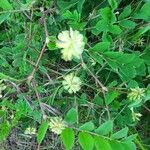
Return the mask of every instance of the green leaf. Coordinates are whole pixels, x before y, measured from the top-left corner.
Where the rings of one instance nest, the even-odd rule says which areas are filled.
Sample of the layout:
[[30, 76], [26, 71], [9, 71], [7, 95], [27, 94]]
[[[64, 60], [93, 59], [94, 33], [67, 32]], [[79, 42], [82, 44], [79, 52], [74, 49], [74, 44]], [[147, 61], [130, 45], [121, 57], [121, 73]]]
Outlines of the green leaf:
[[93, 131], [95, 127], [94, 126], [93, 122], [91, 121], [89, 122], [87, 122], [81, 126], [80, 127], [79, 129], [82, 130], [89, 131]]
[[148, 47], [144, 52], [141, 57], [142, 57], [142, 58], [147, 65], [150, 65], [150, 47]]
[[77, 9], [80, 14], [82, 13], [83, 4], [85, 3], [85, 0], [79, 0], [77, 5]]
[[128, 127], [126, 127], [117, 132], [112, 135], [111, 138], [116, 139], [120, 139], [126, 137], [127, 137], [128, 131]]
[[139, 62], [139, 57], [138, 57], [134, 54], [130, 54], [119, 52], [114, 52], [110, 51], [112, 52], [105, 52], [104, 55], [105, 56], [112, 59], [116, 62], [121, 65], [122, 64], [133, 63], [133, 62], [136, 58]]
[[56, 50], [57, 49], [56, 42], [56, 37], [54, 36], [50, 36], [48, 37], [49, 41], [47, 44], [48, 49], [51, 50]]
[[94, 146], [94, 140], [92, 136], [88, 133], [84, 132], [80, 132], [78, 136], [78, 139], [79, 143], [83, 149], [84, 150], [93, 150]]
[[131, 38], [133, 40], [135, 40], [139, 38], [148, 31], [150, 30], [150, 24], [146, 24], [145, 26], [140, 29], [139, 30], [139, 31], [129, 38]]
[[134, 88], [139, 87], [138, 81], [137, 83], [135, 80], [130, 80], [130, 82], [128, 84], [128, 88]]
[[150, 22], [150, 11], [149, 13], [150, 7], [150, 2], [148, 2], [144, 4], [138, 13], [134, 15], [134, 18], [137, 19], [142, 19], [148, 22]]
[[1, 132], [0, 137], [0, 143], [1, 143], [6, 139], [9, 134], [11, 127], [8, 121], [6, 121], [0, 124], [0, 134]]
[[73, 13], [68, 10], [63, 14], [63, 18], [65, 19], [72, 20], [76, 22], [80, 21], [80, 14], [77, 14], [79, 13], [75, 10]]
[[94, 104], [102, 106], [104, 106], [104, 102], [103, 98], [97, 95], [94, 97], [94, 102], [93, 100]]
[[113, 121], [111, 120], [109, 120], [99, 126], [95, 131], [96, 133], [102, 135], [106, 135], [110, 132], [112, 132], [113, 128]]
[[134, 22], [130, 20], [122, 20], [120, 23], [121, 26], [126, 28], [133, 29], [135, 28], [137, 24]]
[[89, 51], [90, 56], [98, 63], [102, 65], [103, 63], [103, 59], [101, 55], [99, 53], [95, 52]]
[[131, 9], [131, 5], [129, 5], [125, 7], [123, 11], [119, 16], [118, 19], [121, 20], [129, 16], [130, 15], [132, 10]]
[[56, 2], [58, 3], [57, 4], [61, 12], [62, 13], [68, 10], [74, 6], [78, 3], [78, 0], [70, 0], [69, 2], [61, 0], [60, 0]]
[[127, 142], [131, 142], [135, 140], [138, 135], [139, 134], [134, 134], [132, 135], [131, 135], [125, 138], [123, 141]]
[[13, 9], [12, 5], [10, 4], [8, 0], [1, 0], [0, 3], [0, 8], [4, 9], [5, 10], [9, 10]]
[[109, 34], [104, 32], [102, 36], [102, 40], [103, 42], [107, 42], [112, 43], [113, 42], [112, 38]]
[[112, 150], [125, 150], [123, 144], [120, 142], [115, 141], [111, 141], [110, 144]]
[[136, 150], [136, 145], [132, 142], [125, 142], [127, 143], [123, 143], [123, 146], [125, 150]]
[[101, 8], [99, 11], [103, 19], [104, 20], [108, 23], [112, 23], [110, 24], [115, 23], [116, 19], [116, 16], [115, 15], [109, 7], [104, 7], [106, 8]]
[[93, 47], [89, 49], [92, 51], [103, 52], [104, 52], [109, 50], [110, 46], [110, 42], [100, 42], [98, 43]]
[[48, 128], [48, 123], [49, 122], [46, 121], [42, 122], [42, 123], [39, 128], [38, 131], [37, 136], [37, 140], [38, 144], [40, 144], [44, 138], [47, 130]]
[[106, 94], [105, 101], [106, 105], [108, 105], [113, 102], [114, 99], [118, 97], [119, 93], [116, 91], [111, 91]]
[[128, 81], [133, 78], [136, 77], [136, 71], [134, 67], [133, 69], [133, 65], [123, 65], [125, 66], [121, 66], [119, 70], [120, 74], [120, 75], [124, 81]]
[[146, 65], [145, 65], [143, 60], [141, 60], [141, 65], [136, 68], [136, 75], [143, 76], [147, 75], [146, 74]]
[[138, 107], [142, 105], [142, 99], [139, 100], [133, 101], [132, 100], [131, 104], [128, 105], [129, 108], [136, 107]]
[[115, 10], [118, 6], [117, 1], [115, 0], [108, 0], [109, 3], [112, 9]]
[[61, 138], [67, 150], [73, 149], [72, 148], [74, 144], [75, 136], [73, 129], [67, 128], [63, 130], [61, 134]]
[[110, 145], [108, 141], [101, 137], [97, 136], [94, 137], [95, 141], [95, 145], [97, 150], [112, 150]]
[[65, 121], [70, 124], [73, 124], [77, 122], [77, 118], [78, 114], [75, 108], [71, 108], [68, 112], [65, 117]]
[[0, 16], [0, 24], [1, 24], [6, 20], [9, 18], [10, 13], [6, 13], [1, 15]]
[[97, 35], [102, 32], [107, 32], [108, 30], [108, 24], [105, 20], [101, 20], [99, 21], [98, 21], [95, 27], [97, 29], [96, 34]]
[[117, 35], [121, 33], [122, 31], [118, 25], [111, 25], [109, 28], [109, 32], [113, 33], [111, 34], [116, 34]]

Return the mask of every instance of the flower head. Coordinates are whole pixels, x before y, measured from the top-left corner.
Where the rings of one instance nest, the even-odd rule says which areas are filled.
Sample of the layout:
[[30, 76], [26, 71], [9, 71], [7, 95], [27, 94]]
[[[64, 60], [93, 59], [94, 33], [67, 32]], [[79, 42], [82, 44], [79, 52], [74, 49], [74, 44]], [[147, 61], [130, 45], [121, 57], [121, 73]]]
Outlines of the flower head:
[[28, 127], [28, 129], [27, 127], [24, 133], [24, 134], [28, 134], [31, 135], [36, 133], [36, 129], [32, 127]]
[[137, 87], [139, 88], [131, 88], [131, 92], [128, 94], [128, 98], [131, 100], [140, 100], [143, 96], [144, 98], [145, 92], [144, 94], [145, 90], [144, 89]]
[[139, 113], [135, 113], [133, 109], [133, 107], [130, 109], [132, 113], [132, 117], [133, 121], [137, 121], [135, 120], [139, 121], [141, 116], [143, 115]]
[[2, 83], [3, 81], [4, 80], [0, 80], [0, 98], [2, 98], [2, 92], [5, 88], [6, 90], [6, 86]]
[[62, 59], [64, 59], [66, 61], [70, 61], [74, 58], [78, 58], [79, 59], [81, 54], [82, 54], [84, 47], [85, 44], [83, 40], [84, 39], [83, 35], [78, 32], [80, 31], [75, 30], [74, 32], [71, 27], [70, 30], [71, 31], [61, 31], [63, 32], [59, 33], [58, 38], [58, 42], [57, 40], [56, 45], [57, 47], [62, 49], [61, 51], [62, 55]]
[[142, 37], [141, 39], [140, 39], [137, 41], [137, 45], [142, 46], [143, 46], [145, 41], [144, 40]]
[[64, 77], [64, 79], [62, 83], [64, 87], [65, 90], [69, 90], [68, 91], [70, 94], [75, 93], [81, 89], [81, 85], [82, 83], [79, 77], [75, 76], [75, 74], [73, 73], [71, 73], [67, 75]]
[[66, 128], [66, 124], [65, 123], [62, 119], [63, 118], [57, 117], [52, 117], [50, 120], [49, 126], [50, 126], [51, 131], [57, 134], [61, 134], [62, 131]]

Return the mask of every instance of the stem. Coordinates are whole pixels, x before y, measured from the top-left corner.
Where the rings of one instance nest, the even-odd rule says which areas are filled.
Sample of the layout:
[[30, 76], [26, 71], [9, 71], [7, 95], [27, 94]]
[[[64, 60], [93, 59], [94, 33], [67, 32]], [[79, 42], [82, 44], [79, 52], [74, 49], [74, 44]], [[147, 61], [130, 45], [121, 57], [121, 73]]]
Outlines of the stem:
[[32, 82], [32, 87], [33, 87], [38, 101], [40, 106], [43, 119], [47, 118], [46, 117], [44, 110], [42, 106], [42, 104], [40, 100], [40, 96], [36, 88], [36, 84], [34, 80]]
[[136, 138], [135, 141], [139, 147], [140, 149], [141, 150], [146, 150], [143, 146], [141, 142]]
[[98, 79], [93, 73], [87, 66], [84, 62], [82, 56], [81, 57], [81, 63], [82, 67], [86, 69], [91, 75], [99, 85], [101, 87], [102, 93], [106, 93], [104, 92], [109, 90], [98, 80]]
[[34, 77], [35, 74], [38, 69], [39, 64], [42, 57], [45, 51], [47, 44], [46, 40], [48, 37], [49, 36], [46, 22], [44, 10], [43, 13], [43, 19], [44, 23], [45, 37], [45, 42], [42, 48], [39, 56], [34, 68], [31, 74], [28, 78], [29, 84], [31, 82]]
[[6, 75], [2, 73], [0, 73], [0, 79], [13, 81], [16, 82], [22, 82], [26, 81], [26, 79], [18, 80], [9, 76]]
[[[78, 109], [78, 104], [76, 96], [74, 96], [75, 101], [75, 105], [77, 113], [79, 112]], [[78, 116], [80, 115], [77, 115], [77, 124], [79, 124], [79, 117]]]
[[46, 46], [46, 44], [47, 46], [46, 41], [43, 46], [40, 54], [37, 61], [35, 66], [31, 74], [28, 78], [28, 81], [31, 82], [34, 77], [35, 74], [38, 69], [39, 64], [42, 57], [45, 51]]

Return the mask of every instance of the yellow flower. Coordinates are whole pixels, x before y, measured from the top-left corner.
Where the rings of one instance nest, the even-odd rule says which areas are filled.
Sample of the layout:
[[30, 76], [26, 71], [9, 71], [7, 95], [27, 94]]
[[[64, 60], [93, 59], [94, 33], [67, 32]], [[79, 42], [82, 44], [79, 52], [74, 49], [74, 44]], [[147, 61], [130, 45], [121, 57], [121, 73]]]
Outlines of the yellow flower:
[[62, 82], [64, 89], [68, 91], [70, 94], [75, 93], [81, 89], [81, 85], [82, 83], [79, 77], [75, 76], [75, 74], [73, 73], [71, 73], [69, 74], [64, 77], [64, 81]]
[[2, 92], [5, 88], [6, 90], [6, 86], [2, 83], [3, 81], [3, 80], [0, 80], [0, 98], [2, 98], [3, 97]]
[[36, 133], [36, 129], [32, 127], [28, 127], [28, 129], [27, 127], [24, 133], [24, 134], [28, 134], [31, 135]]
[[131, 100], [140, 100], [143, 96], [144, 98], [145, 92], [144, 94], [145, 90], [144, 89], [137, 87], [139, 88], [131, 88], [131, 92], [128, 94], [128, 98]]
[[141, 116], [143, 115], [139, 113], [135, 113], [133, 109], [133, 107], [131, 108], [132, 116], [133, 121], [137, 121], [135, 120], [139, 121]]
[[61, 31], [63, 32], [59, 33], [57, 43], [56, 41], [56, 45], [57, 47], [62, 49], [61, 51], [62, 55], [62, 59], [64, 59], [66, 61], [70, 61], [74, 58], [75, 58], [79, 59], [81, 54], [82, 54], [84, 47], [85, 44], [83, 40], [84, 40], [84, 39], [83, 35], [78, 32], [80, 31], [75, 30], [74, 32], [71, 27], [70, 30], [71, 31]]
[[63, 118], [57, 117], [52, 117], [50, 120], [49, 126], [50, 126], [51, 131], [57, 134], [61, 134], [62, 131], [67, 127], [65, 123], [62, 119]]
[[142, 37], [141, 39], [140, 39], [137, 41], [137, 45], [142, 46], [143, 46], [145, 41], [144, 40]]

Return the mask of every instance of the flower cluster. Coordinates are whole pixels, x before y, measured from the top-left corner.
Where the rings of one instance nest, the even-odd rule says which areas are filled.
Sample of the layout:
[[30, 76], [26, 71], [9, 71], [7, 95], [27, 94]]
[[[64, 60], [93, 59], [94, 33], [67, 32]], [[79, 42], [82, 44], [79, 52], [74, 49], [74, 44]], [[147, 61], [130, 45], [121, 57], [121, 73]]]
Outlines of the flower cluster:
[[139, 121], [141, 116], [143, 115], [139, 113], [135, 113], [133, 109], [133, 107], [130, 109], [132, 113], [132, 117], [133, 121], [137, 121], [135, 120]]
[[139, 88], [132, 88], [130, 93], [128, 94], [128, 98], [131, 100], [139, 100], [143, 97], [144, 97], [145, 94], [145, 90], [141, 88], [137, 87]]
[[62, 131], [67, 127], [65, 123], [62, 119], [63, 118], [57, 117], [52, 117], [50, 120], [49, 124], [51, 131], [55, 133], [56, 134], [61, 134]]
[[78, 32], [80, 31], [75, 30], [74, 32], [71, 27], [70, 30], [71, 31], [61, 31], [63, 32], [59, 33], [57, 43], [56, 41], [56, 45], [57, 47], [62, 49], [61, 51], [62, 55], [62, 59], [64, 59], [66, 61], [70, 61], [74, 58], [75, 58], [79, 59], [81, 54], [82, 54], [84, 48], [85, 42], [84, 44], [84, 39], [83, 35]]
[[75, 93], [81, 89], [81, 85], [82, 83], [79, 77], [75, 76], [75, 73], [71, 73], [67, 75], [64, 77], [64, 79], [62, 83], [64, 88], [64, 89], [68, 91], [70, 94]]
[[28, 129], [27, 127], [24, 133], [25, 134], [32, 135], [36, 133], [36, 129], [32, 127], [28, 127]]
[[3, 97], [2, 92], [5, 88], [6, 90], [6, 86], [2, 83], [3, 81], [3, 80], [0, 80], [0, 98], [2, 98]]

